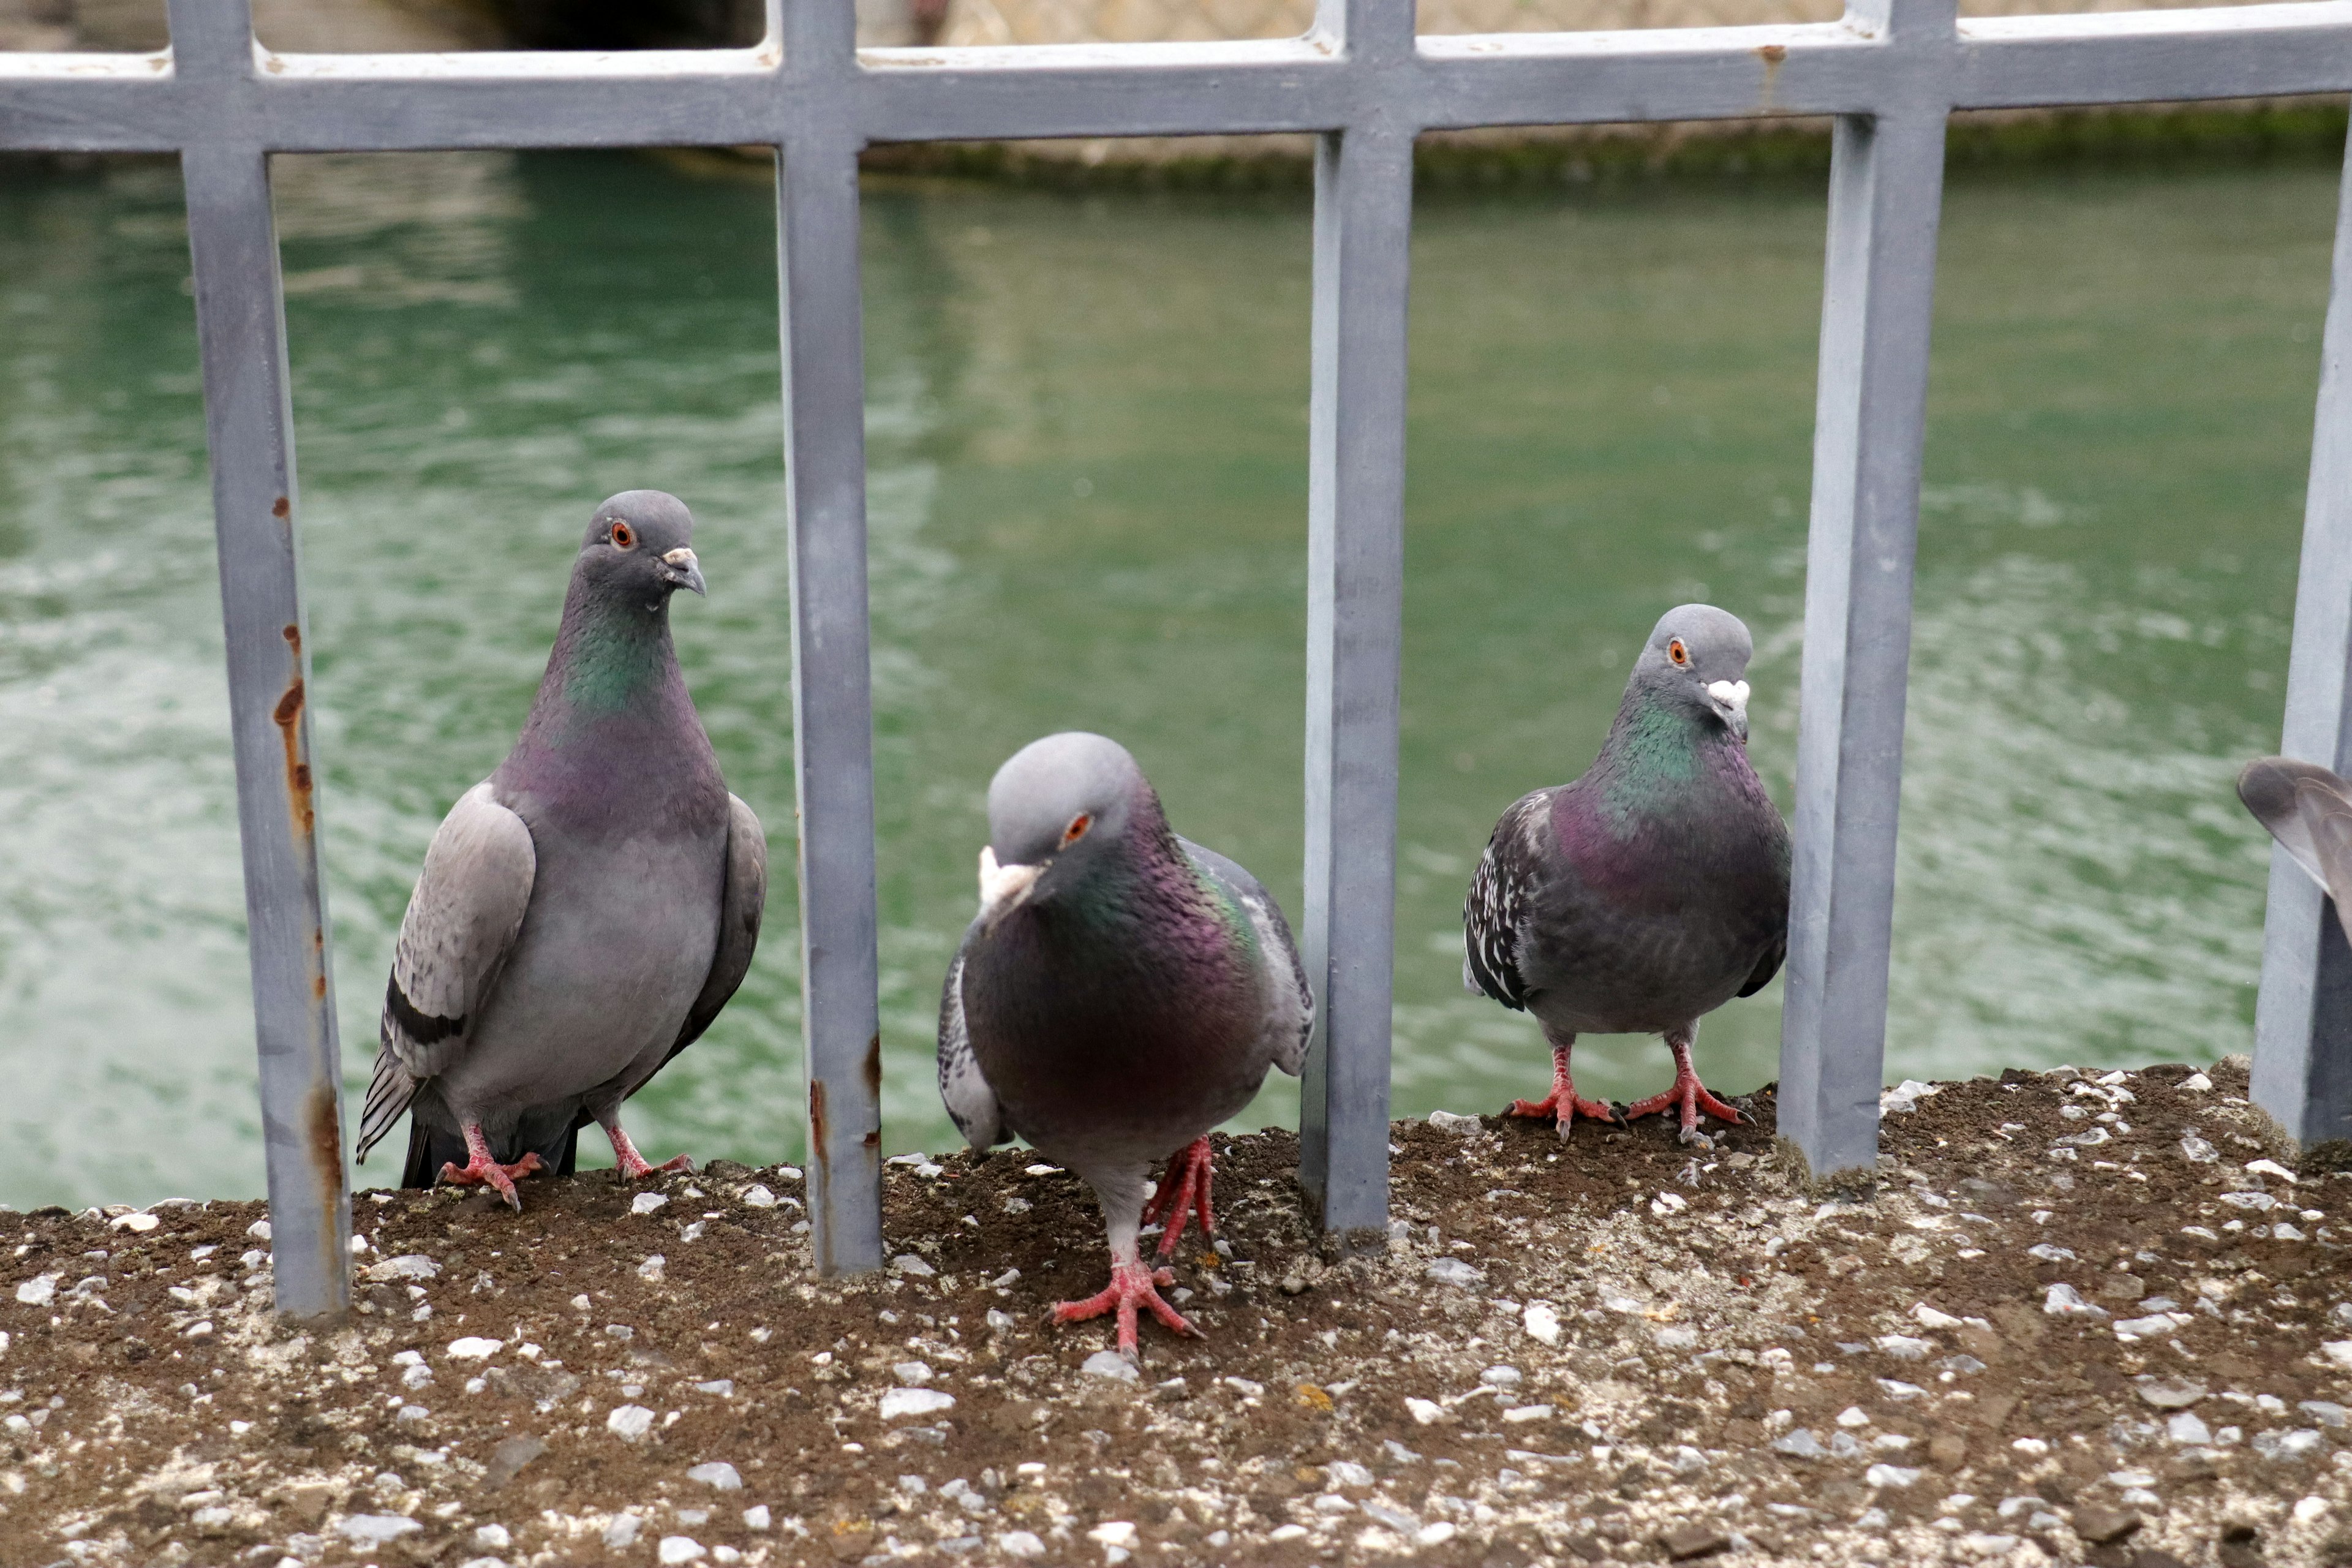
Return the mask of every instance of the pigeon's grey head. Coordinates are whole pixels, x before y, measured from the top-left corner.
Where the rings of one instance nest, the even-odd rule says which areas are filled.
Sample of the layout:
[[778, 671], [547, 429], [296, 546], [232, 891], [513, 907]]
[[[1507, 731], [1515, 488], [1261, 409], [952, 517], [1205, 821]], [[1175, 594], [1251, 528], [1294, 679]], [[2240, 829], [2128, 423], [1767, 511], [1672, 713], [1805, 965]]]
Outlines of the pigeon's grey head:
[[1118, 743], [1097, 734], [1073, 731], [1047, 736], [1024, 747], [999, 768], [987, 795], [992, 841], [981, 853], [982, 914], [991, 926], [1021, 904], [1044, 901], [1082, 880], [1087, 866], [1125, 835], [1137, 799], [1149, 795], [1149, 785], [1132, 756]]
[[1668, 611], [1656, 624], [1633, 669], [1629, 687], [1651, 700], [1722, 725], [1737, 740], [1744, 743], [1748, 734], [1747, 705], [1750, 688], [1743, 676], [1753, 651], [1749, 630], [1737, 616], [1712, 605], [1690, 603]]
[[618, 493], [599, 505], [583, 539], [574, 573], [601, 596], [658, 612], [675, 590], [684, 588], [701, 595], [708, 591], [690, 542], [694, 520], [684, 503], [664, 491], [643, 489]]

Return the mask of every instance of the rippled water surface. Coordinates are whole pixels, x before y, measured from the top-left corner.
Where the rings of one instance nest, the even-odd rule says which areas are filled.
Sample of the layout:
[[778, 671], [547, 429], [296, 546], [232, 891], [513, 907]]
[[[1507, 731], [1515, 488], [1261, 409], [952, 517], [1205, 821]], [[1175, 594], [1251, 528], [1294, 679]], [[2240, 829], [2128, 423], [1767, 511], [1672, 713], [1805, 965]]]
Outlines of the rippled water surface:
[[[2249, 1044], [2266, 854], [2228, 788], [2236, 760], [2276, 744], [2336, 174], [2311, 169], [1958, 178], [1946, 216], [1910, 723], [1888, 1075], [1955, 1076], [2006, 1065], [2213, 1058]], [[1308, 216], [1304, 200], [1094, 196], [876, 184], [865, 226], [887, 1147], [948, 1146], [929, 1061], [939, 978], [969, 911], [989, 773], [1034, 734], [1080, 725], [1121, 736], [1156, 778], [1180, 829], [1252, 864], [1296, 914], [1299, 880]], [[281, 159], [279, 165], [327, 858], [349, 1081], [363, 1085], [392, 937], [433, 826], [507, 749], [540, 672], [579, 529], [606, 492], [657, 485], [693, 505], [712, 596], [677, 607], [680, 651], [732, 785], [766, 818], [780, 871], [793, 853], [772, 199], [760, 171], [614, 155]], [[1395, 1104], [1489, 1110], [1545, 1077], [1534, 1025], [1459, 990], [1459, 899], [1493, 818], [1517, 793], [1580, 772], [1598, 743], [1639, 640], [1664, 607], [1706, 596], [1756, 629], [1755, 758], [1778, 799], [1789, 801], [1823, 204], [1813, 187], [1668, 186], [1510, 203], [1424, 202], [1415, 250]], [[184, 224], [167, 164], [64, 175], [0, 168], [0, 1199], [18, 1204], [260, 1191], [242, 906]], [[800, 1149], [796, 910], [784, 870], [752, 979], [709, 1035], [633, 1105], [646, 1150], [772, 1161]], [[1707, 1020], [1701, 1064], [1717, 1088], [1744, 1090], [1774, 1075], [1779, 984]], [[1580, 1087], [1622, 1099], [1664, 1086], [1664, 1049], [1629, 1037], [1582, 1048]], [[1277, 1079], [1244, 1121], [1291, 1120], [1296, 1087]]]

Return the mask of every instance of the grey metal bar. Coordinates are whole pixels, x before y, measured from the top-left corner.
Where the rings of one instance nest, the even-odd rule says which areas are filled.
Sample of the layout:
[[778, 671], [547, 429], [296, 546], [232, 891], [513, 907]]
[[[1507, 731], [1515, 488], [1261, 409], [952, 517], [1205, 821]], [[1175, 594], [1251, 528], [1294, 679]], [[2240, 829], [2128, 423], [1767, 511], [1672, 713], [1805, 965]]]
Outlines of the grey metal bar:
[[875, 1269], [881, 1262], [878, 971], [863, 413], [862, 313], [858, 238], [857, 142], [830, 107], [832, 91], [852, 68], [853, 17], [848, 5], [801, 0], [787, 12], [786, 54], [802, 119], [779, 161], [779, 210], [794, 720], [812, 1250], [818, 1273], [831, 1275]]
[[[1778, 1112], [1780, 1132], [1818, 1179], [1874, 1166], [1883, 1067], [1906, 677], [1935, 260], [1947, 114], [1944, 104], [1928, 102], [1896, 116], [1841, 118], [1834, 132], [1801, 690], [1793, 877]], [[1922, 48], [1950, 36], [1950, 0], [1904, 0], [1894, 23], [1923, 33]]]
[[[1300, 1178], [1326, 1232], [1353, 1242], [1386, 1234], [1402, 615], [1403, 460], [1413, 127], [1400, 109], [1394, 117], [1375, 112], [1318, 143], [1313, 248], [1304, 959], [1320, 1004], [1301, 1091]], [[1412, 0], [1351, 0], [1326, 5], [1326, 24], [1348, 55], [1376, 68], [1412, 49]]]
[[[266, 155], [258, 147], [210, 142], [187, 148], [183, 163], [207, 416], [247, 901], [276, 1300], [278, 1312], [297, 1319], [340, 1319], [350, 1306], [350, 1209], [344, 1162], [336, 1017], [316, 827], [287, 351]], [[170, 13], [181, 71], [218, 80], [250, 69], [249, 26], [243, 0], [174, 0]]]
[[[1073, 47], [866, 50], [840, 83], [839, 110], [867, 141], [1331, 131], [1350, 124], [1366, 103], [1428, 128], [1893, 111], [1932, 100], [1969, 108], [2210, 99], [2352, 89], [2352, 0], [2302, 4], [1973, 19], [1959, 26], [1953, 48], [1907, 51], [1864, 26], [1830, 25], [1433, 37], [1381, 61], [1355, 57], [1314, 39]], [[762, 48], [628, 54], [268, 55], [259, 77], [233, 83], [194, 80], [157, 57], [0, 55], [0, 147], [94, 151], [168, 151], [226, 134], [280, 151], [780, 143], [797, 108], [778, 88], [779, 53]]]
[[[2352, 157], [2347, 155], [2334, 255], [2291, 651], [2282, 750], [2286, 755], [2352, 772]], [[2294, 1148], [2305, 1152], [2352, 1139], [2352, 956], [2329, 900], [2282, 849], [2273, 848], [2251, 1097]]]

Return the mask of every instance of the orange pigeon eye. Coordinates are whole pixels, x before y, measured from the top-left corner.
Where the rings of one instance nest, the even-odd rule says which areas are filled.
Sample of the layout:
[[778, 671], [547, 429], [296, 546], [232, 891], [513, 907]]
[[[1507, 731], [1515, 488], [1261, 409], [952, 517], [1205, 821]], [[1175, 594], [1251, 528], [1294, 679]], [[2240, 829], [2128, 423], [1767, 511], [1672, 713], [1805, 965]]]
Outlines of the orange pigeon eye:
[[1073, 818], [1067, 826], [1062, 838], [1062, 846], [1066, 847], [1084, 836], [1091, 826], [1092, 818], [1089, 815], [1082, 813]]
[[1678, 638], [1671, 639], [1667, 652], [1671, 661], [1677, 666], [1685, 666], [1688, 662], [1688, 655], [1685, 644]]
[[610, 540], [615, 548], [625, 551], [633, 548], [636, 541], [634, 531], [625, 522], [615, 521], [611, 530]]

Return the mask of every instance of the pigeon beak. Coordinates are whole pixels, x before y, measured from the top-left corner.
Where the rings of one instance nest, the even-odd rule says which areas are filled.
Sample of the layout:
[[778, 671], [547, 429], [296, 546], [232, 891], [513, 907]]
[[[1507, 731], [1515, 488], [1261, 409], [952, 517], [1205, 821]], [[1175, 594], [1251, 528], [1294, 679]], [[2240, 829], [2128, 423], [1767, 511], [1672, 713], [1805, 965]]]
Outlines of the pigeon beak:
[[992, 931], [1004, 916], [1024, 902], [1045, 868], [1043, 864], [999, 867], [992, 847], [983, 846], [979, 857], [980, 916], [985, 931]]
[[666, 566], [665, 580], [674, 588], [682, 587], [707, 597], [707, 585], [698, 567], [698, 558], [690, 548], [679, 547], [667, 552], [662, 558]]
[[1717, 680], [1708, 684], [1705, 689], [1716, 710], [1736, 739], [1743, 743], [1748, 740], [1748, 727], [1747, 709], [1750, 689], [1749, 684], [1744, 680], [1733, 681]]

